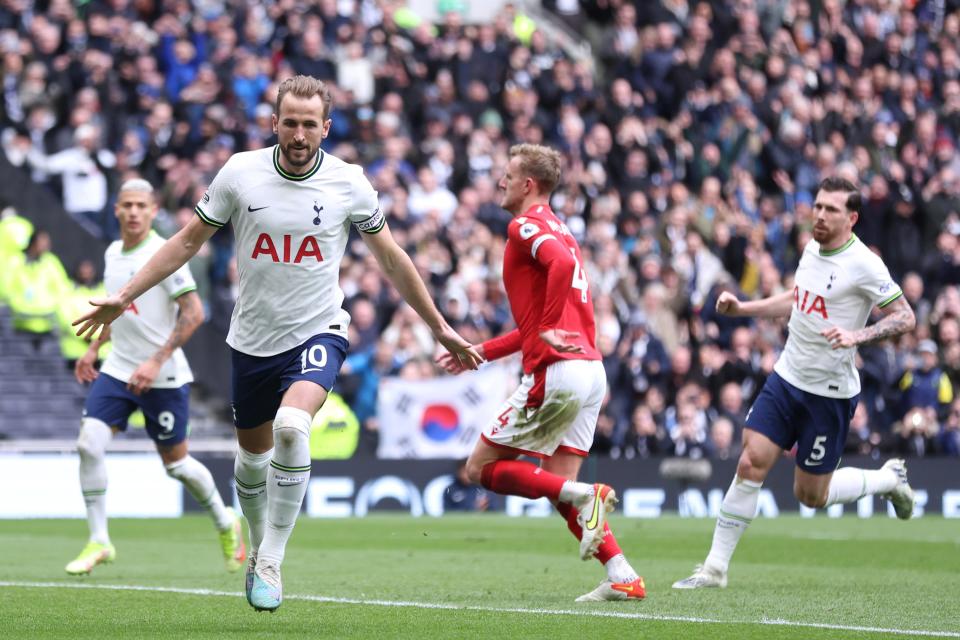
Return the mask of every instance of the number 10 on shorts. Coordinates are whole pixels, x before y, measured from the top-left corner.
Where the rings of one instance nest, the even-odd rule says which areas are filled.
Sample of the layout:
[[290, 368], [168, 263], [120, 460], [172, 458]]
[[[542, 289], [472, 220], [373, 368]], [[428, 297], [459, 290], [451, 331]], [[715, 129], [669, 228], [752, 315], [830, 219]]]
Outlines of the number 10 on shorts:
[[327, 361], [327, 352], [325, 346], [321, 344], [317, 344], [305, 349], [301, 354], [301, 373], [306, 373], [316, 371], [321, 371], [325, 368]]

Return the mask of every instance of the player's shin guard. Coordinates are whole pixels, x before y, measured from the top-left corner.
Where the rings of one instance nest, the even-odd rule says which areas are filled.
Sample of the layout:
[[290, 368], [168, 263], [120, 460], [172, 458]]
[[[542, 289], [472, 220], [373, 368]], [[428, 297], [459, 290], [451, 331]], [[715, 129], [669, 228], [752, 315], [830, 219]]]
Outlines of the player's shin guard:
[[483, 468], [481, 474], [481, 482], [482, 486], [499, 494], [508, 495], [515, 495], [533, 499], [545, 497], [553, 501], [559, 500], [560, 492], [567, 479], [546, 471], [532, 463], [514, 460], [499, 460], [486, 464]]
[[704, 565], [709, 568], [725, 574], [731, 558], [741, 536], [756, 514], [760, 488], [763, 483], [742, 479], [736, 475], [722, 501], [711, 548]]
[[91, 418], [83, 418], [77, 444], [80, 459], [79, 472], [79, 479], [86, 507], [90, 536], [90, 541], [102, 544], [109, 544], [105, 503], [105, 497], [107, 485], [107, 475], [105, 461], [105, 450], [112, 436], [112, 429], [102, 421]]
[[[608, 523], [604, 523], [604, 537], [594, 557], [603, 564], [611, 581], [615, 583], [626, 583], [636, 579], [638, 575], [626, 559]], [[566, 520], [568, 528], [575, 538], [580, 540], [582, 536], [582, 528], [579, 523], [577, 509], [566, 503], [559, 502], [555, 505], [559, 514]]]
[[171, 477], [183, 483], [195, 500], [208, 511], [212, 518], [218, 531], [222, 531], [232, 526], [234, 519], [226, 509], [209, 470], [201, 463], [192, 456], [188, 455], [183, 458], [165, 466], [167, 474]]
[[310, 473], [309, 433], [312, 417], [305, 411], [289, 407], [280, 407], [273, 424], [275, 448], [267, 478], [267, 494], [268, 498], [267, 519], [264, 535], [258, 554], [258, 563], [274, 563], [279, 566], [282, 562], [286, 545], [301, 509]]
[[259, 548], [264, 534], [264, 523], [266, 519], [267, 505], [266, 480], [268, 467], [273, 454], [273, 449], [259, 454], [249, 452], [240, 447], [235, 462], [235, 486], [241, 509], [248, 523], [251, 549], [255, 551]]
[[897, 486], [898, 478], [896, 474], [888, 469], [871, 470], [849, 467], [844, 467], [834, 471], [829, 486], [826, 507], [834, 504], [854, 502], [867, 495], [882, 494], [889, 492]]

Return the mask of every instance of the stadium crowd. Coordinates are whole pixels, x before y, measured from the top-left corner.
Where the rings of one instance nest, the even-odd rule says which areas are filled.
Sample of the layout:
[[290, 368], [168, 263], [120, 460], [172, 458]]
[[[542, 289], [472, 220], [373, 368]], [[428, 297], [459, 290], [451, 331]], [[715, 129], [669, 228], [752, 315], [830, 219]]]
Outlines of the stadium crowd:
[[[500, 278], [508, 214], [498, 207], [497, 185], [511, 143], [550, 143], [565, 155], [564, 180], [551, 202], [581, 244], [596, 307], [598, 338], [611, 388], [594, 443], [595, 453], [624, 457], [670, 455], [735, 459], [745, 414], [784, 343], [786, 322], [720, 317], [713, 303], [723, 288], [756, 298], [790, 289], [801, 249], [811, 237], [813, 196], [821, 178], [838, 173], [862, 186], [864, 209], [854, 232], [882, 256], [918, 316], [917, 330], [901, 340], [860, 348], [863, 389], [847, 449], [862, 454], [960, 455], [960, 4], [959, 0], [605, 0], [544, 2], [556, 18], [592, 44], [593, 57], [575, 57], [510, 3], [488, 24], [464, 24], [461, 2], [441, 0], [442, 22], [430, 25], [397, 0], [234, 1], [2, 0], [0, 8], [3, 83], [0, 116], [3, 150], [34, 179], [61, 190], [64, 209], [102, 239], [117, 237], [111, 197], [121, 180], [140, 175], [159, 187], [161, 233], [171, 234], [188, 220], [207, 185], [232, 152], [274, 144], [271, 117], [278, 81], [298, 72], [329, 80], [334, 90], [333, 124], [324, 149], [367, 170], [394, 234], [409, 253], [456, 330], [474, 342], [510, 329], [512, 322]], [[419, 379], [437, 375], [431, 333], [387, 285], [358, 239], [342, 262], [341, 283], [351, 315], [351, 349], [339, 385], [368, 435], [376, 434], [376, 384], [385, 375]], [[212, 322], [226, 327], [238, 279], [228, 227], [191, 264]], [[39, 249], [6, 249], [0, 291], [16, 311], [17, 273], [26, 274]]]

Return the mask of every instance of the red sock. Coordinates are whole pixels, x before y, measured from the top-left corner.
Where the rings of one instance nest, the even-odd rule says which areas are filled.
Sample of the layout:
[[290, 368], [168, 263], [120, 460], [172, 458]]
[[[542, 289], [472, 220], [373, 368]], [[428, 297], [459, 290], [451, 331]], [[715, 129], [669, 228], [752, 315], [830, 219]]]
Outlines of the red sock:
[[481, 486], [500, 494], [515, 495], [533, 499], [545, 497], [554, 501], [558, 500], [560, 491], [566, 479], [560, 476], [550, 473], [531, 463], [514, 460], [499, 460], [487, 464], [483, 467], [481, 477]]
[[[604, 536], [603, 540], [594, 556], [604, 565], [612, 558], [622, 552], [607, 522], [604, 522]], [[577, 509], [566, 503], [557, 503], [556, 507], [561, 516], [565, 518], [567, 522], [568, 528], [579, 541], [582, 536], [582, 530], [577, 520], [578, 514]]]

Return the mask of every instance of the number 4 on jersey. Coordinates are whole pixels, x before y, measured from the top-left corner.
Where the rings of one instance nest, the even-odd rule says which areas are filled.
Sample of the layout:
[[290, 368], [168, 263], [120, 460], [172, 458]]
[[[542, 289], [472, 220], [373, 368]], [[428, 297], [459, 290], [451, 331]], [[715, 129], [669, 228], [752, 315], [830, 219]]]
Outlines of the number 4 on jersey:
[[576, 255], [574, 248], [570, 248], [570, 251], [573, 256], [575, 263], [575, 270], [573, 275], [572, 288], [579, 290], [581, 293], [581, 302], [586, 303], [588, 302], [588, 290], [589, 286], [583, 269]]

